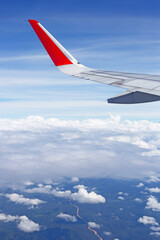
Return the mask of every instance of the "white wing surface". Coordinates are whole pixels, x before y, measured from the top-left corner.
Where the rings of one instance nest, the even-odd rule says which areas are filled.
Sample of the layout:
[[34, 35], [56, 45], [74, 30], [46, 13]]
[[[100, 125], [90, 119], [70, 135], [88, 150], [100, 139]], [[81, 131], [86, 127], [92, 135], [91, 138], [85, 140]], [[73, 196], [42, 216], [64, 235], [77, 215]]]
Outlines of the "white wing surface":
[[79, 63], [60, 43], [36, 20], [29, 20], [30, 23], [43, 45], [54, 63], [59, 70], [64, 73], [72, 76], [81, 78], [101, 83], [123, 88], [127, 90], [119, 95], [109, 99], [108, 100], [109, 103], [113, 103], [128, 104], [149, 102], [156, 101], [160, 100], [160, 76], [158, 75], [139, 74], [133, 73], [128, 73], [108, 71], [98, 70], [92, 69], [85, 66]]

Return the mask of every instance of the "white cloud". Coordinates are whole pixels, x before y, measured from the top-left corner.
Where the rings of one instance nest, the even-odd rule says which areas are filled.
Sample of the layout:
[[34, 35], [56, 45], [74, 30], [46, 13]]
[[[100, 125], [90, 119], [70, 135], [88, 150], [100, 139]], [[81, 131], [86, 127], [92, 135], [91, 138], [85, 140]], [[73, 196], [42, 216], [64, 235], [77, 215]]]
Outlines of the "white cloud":
[[34, 183], [30, 181], [26, 181], [24, 184], [24, 185], [29, 186], [34, 185]]
[[141, 216], [138, 220], [138, 222], [143, 224], [146, 225], [148, 224], [157, 226], [158, 225], [159, 225], [156, 221], [154, 217], [144, 216], [142, 218]]
[[19, 221], [18, 228], [22, 231], [30, 233], [29, 232], [39, 231], [40, 229], [40, 228], [39, 224], [36, 223], [29, 219], [27, 219], [29, 218], [25, 216], [21, 216], [19, 217], [20, 223]]
[[97, 193], [93, 191], [89, 192], [86, 190], [84, 185], [78, 185], [78, 188], [77, 185], [75, 189], [78, 189], [78, 192], [76, 192], [72, 193], [70, 190], [66, 190], [62, 191], [63, 190], [52, 189], [52, 186], [48, 185], [40, 187], [37, 188], [27, 189], [25, 191], [29, 193], [39, 193], [52, 194], [57, 197], [70, 198], [75, 201], [77, 201], [81, 203], [87, 203], [94, 204], [101, 203], [105, 203], [106, 200], [105, 199], [102, 195], [98, 194]]
[[11, 222], [15, 221], [18, 222], [18, 223], [17, 227], [22, 231], [26, 232], [30, 232], [39, 231], [40, 230], [40, 226], [39, 224], [34, 222], [31, 220], [26, 216], [17, 216], [7, 215], [3, 213], [0, 213], [0, 221], [8, 222], [13, 221]]
[[118, 192], [119, 195], [122, 195], [124, 193], [122, 192]]
[[18, 216], [14, 216], [3, 214], [5, 213], [0, 213], [0, 221], [8, 222], [17, 220], [19, 217]]
[[120, 200], [124, 200], [124, 197], [120, 196], [117, 198]]
[[135, 198], [135, 201], [141, 203], [143, 202], [142, 199], [138, 198]]
[[154, 211], [160, 211], [160, 204], [155, 197], [151, 195], [148, 199], [146, 205], [146, 209], [152, 209]]
[[153, 236], [159, 237], [160, 236], [160, 232], [151, 232], [150, 235], [155, 235]]
[[40, 188], [44, 187], [43, 186], [43, 184], [39, 183], [37, 186]]
[[[160, 181], [156, 176], [160, 171], [159, 160], [159, 156], [155, 155], [151, 157], [147, 156], [143, 156], [143, 152], [149, 152], [160, 148], [160, 123], [154, 123], [147, 121], [120, 121], [120, 117], [115, 117], [111, 115], [106, 120], [100, 119], [89, 119], [81, 121], [73, 120], [61, 120], [53, 118], [45, 119], [39, 116], [31, 116], [25, 119], [19, 119], [15, 120], [7, 119], [0, 119], [0, 138], [1, 150], [0, 154], [1, 164], [0, 174], [3, 180], [1, 185], [10, 180], [15, 182], [24, 181], [28, 179], [32, 182], [43, 181], [54, 178], [68, 177], [75, 181], [82, 177], [110, 177], [119, 178], [123, 177], [132, 178], [144, 178], [153, 175], [149, 181]], [[113, 142], [111, 137], [115, 137]], [[74, 172], [76, 177], [72, 177]], [[6, 176], [10, 175], [9, 180]], [[123, 140], [129, 138], [129, 141]], [[132, 138], [135, 142], [132, 144]], [[144, 147], [149, 145], [149, 148]], [[118, 155], [120, 151], [122, 154]]]
[[144, 149], [150, 149], [150, 148], [149, 144], [139, 138], [140, 137], [134, 136], [135, 137], [127, 136], [113, 136], [115, 137], [111, 136], [113, 137], [108, 137], [108, 140], [117, 142], [126, 143], [132, 144]]
[[21, 204], [27, 205], [36, 206], [42, 203], [43, 203], [45, 202], [39, 199], [33, 198], [35, 199], [27, 198], [26, 198], [22, 195], [20, 195], [16, 193], [11, 193], [13, 194], [3, 194], [3, 196], [4, 196], [10, 200], [10, 201]]
[[149, 179], [146, 181], [150, 183], [153, 182], [159, 182], [160, 180], [160, 178], [159, 178], [155, 176], [151, 176], [150, 179]]
[[63, 219], [68, 222], [76, 222], [77, 221], [76, 217], [68, 214], [61, 213], [57, 215], [57, 217]]
[[144, 184], [142, 183], [140, 183], [135, 187], [139, 188], [144, 186]]
[[157, 227], [153, 226], [149, 228], [153, 231], [160, 231], [160, 227]]
[[103, 235], [109, 236], [113, 233], [106, 231], [102, 232], [105, 234]]
[[70, 198], [72, 195], [70, 190], [62, 191], [52, 190], [52, 194], [56, 196], [57, 197], [61, 197]]
[[154, 188], [148, 188], [146, 189], [152, 193], [160, 193], [160, 188], [156, 187]]
[[49, 194], [51, 192], [52, 186], [50, 185], [45, 185], [45, 186], [28, 189], [25, 189], [26, 192], [31, 193], [42, 193]]
[[88, 226], [92, 228], [97, 228], [98, 230], [101, 226], [98, 224], [94, 222], [88, 222]]
[[82, 188], [83, 189], [79, 189], [77, 193], [72, 193], [71, 197], [72, 199], [77, 201], [81, 203], [92, 203], [90, 204], [94, 203], [92, 204], [99, 203], [105, 203], [106, 200], [105, 199], [103, 196], [99, 195], [92, 191], [93, 192], [88, 193], [87, 190]]

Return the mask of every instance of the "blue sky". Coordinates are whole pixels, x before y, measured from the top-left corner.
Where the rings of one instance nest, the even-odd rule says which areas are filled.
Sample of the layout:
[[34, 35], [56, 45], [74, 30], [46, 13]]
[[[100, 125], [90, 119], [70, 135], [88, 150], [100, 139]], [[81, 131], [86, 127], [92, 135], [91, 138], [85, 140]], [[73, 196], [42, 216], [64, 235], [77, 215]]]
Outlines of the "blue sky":
[[27, 21], [29, 19], [36, 19], [68, 49], [74, 57], [87, 66], [100, 69], [131, 72], [148, 73], [160, 74], [160, 19], [159, 15], [160, 1], [133, 1], [129, 0], [115, 1], [70, 1], [6, 1], [1, 3], [0, 16], [1, 31], [0, 36], [0, 106], [1, 118], [24, 118], [31, 115], [40, 115], [44, 117], [55, 117], [63, 119], [107, 118], [108, 112], [116, 115], [120, 115], [123, 119], [146, 119], [154, 121], [159, 121], [160, 114], [157, 110], [160, 106], [160, 102], [154, 103], [127, 106], [121, 105], [110, 105], [105, 102], [106, 99], [123, 91], [122, 89], [91, 82], [66, 76], [59, 72], [55, 68], [32, 29]]

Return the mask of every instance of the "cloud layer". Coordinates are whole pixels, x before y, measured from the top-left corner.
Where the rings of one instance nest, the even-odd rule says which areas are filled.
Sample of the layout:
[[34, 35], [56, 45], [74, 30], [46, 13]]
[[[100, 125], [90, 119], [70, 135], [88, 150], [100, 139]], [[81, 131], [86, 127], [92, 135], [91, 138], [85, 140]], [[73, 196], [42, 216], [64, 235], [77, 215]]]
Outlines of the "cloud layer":
[[[96, 119], [90, 119], [82, 121], [76, 121], [70, 120], [66, 121], [52, 118], [46, 119], [39, 116], [16, 120], [0, 119], [0, 142], [1, 146], [0, 159], [0, 169], [1, 183], [14, 179], [15, 180], [32, 181], [41, 179], [45, 180], [50, 178], [71, 177], [73, 181], [78, 181], [78, 177], [97, 177], [128, 178], [140, 178], [154, 175], [155, 177], [160, 171], [159, 159], [160, 151], [160, 123], [154, 123], [147, 121], [120, 121], [120, 117], [111, 115], [108, 119], [104, 120]], [[154, 177], [153, 181], [158, 181]]]

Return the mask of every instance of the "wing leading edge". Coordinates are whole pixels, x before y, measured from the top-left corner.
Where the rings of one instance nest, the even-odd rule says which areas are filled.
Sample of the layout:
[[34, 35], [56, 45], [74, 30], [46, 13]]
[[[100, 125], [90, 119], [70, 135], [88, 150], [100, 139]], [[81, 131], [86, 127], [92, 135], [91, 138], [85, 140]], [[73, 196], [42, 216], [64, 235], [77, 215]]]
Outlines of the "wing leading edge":
[[49, 55], [52, 60], [57, 68], [62, 72], [69, 75], [97, 82], [127, 89], [127, 91], [119, 95], [109, 99], [108, 100], [109, 103], [128, 104], [140, 103], [156, 101], [160, 100], [160, 76], [156, 75], [138, 74], [132, 73], [128, 73], [105, 71], [92, 69], [85, 66], [79, 63], [60, 43], [36, 20], [28, 20]]

